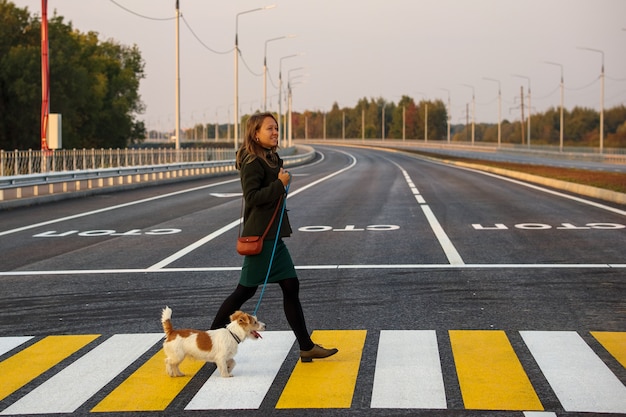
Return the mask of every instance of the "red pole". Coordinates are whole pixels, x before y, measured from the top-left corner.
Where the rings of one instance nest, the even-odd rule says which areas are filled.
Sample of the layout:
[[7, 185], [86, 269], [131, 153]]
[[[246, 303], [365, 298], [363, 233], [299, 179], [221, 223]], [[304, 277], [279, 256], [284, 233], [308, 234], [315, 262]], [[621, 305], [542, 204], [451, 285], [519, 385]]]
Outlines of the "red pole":
[[42, 97], [41, 120], [41, 148], [44, 152], [48, 150], [47, 138], [48, 128], [49, 104], [49, 97], [50, 93], [49, 84], [48, 35], [47, 4], [47, 0], [42, 0], [41, 34], [41, 62], [42, 84]]

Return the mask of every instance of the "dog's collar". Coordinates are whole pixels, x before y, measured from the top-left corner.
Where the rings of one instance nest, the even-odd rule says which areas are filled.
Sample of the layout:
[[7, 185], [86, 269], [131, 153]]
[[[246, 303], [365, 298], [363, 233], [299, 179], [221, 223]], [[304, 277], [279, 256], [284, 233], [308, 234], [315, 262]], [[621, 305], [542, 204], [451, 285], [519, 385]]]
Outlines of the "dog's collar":
[[242, 343], [241, 342], [241, 339], [236, 335], [229, 329], [227, 329], [238, 344]]

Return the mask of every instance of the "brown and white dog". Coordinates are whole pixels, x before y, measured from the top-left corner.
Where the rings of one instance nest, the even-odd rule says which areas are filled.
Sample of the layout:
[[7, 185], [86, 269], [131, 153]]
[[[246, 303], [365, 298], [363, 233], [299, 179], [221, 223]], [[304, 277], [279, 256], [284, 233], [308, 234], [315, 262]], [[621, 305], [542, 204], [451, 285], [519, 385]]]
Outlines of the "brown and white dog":
[[250, 337], [254, 339], [262, 337], [258, 332], [265, 330], [265, 324], [257, 320], [256, 317], [240, 311], [233, 313], [230, 317], [231, 321], [226, 328], [205, 331], [189, 329], [174, 329], [171, 322], [172, 310], [167, 306], [162, 312], [161, 319], [165, 336], [163, 347], [166, 358], [165, 362], [168, 375], [172, 377], [185, 376], [179, 369], [179, 365], [187, 355], [201, 361], [215, 363], [222, 377], [231, 377], [236, 363], [233, 358], [237, 352], [238, 344]]

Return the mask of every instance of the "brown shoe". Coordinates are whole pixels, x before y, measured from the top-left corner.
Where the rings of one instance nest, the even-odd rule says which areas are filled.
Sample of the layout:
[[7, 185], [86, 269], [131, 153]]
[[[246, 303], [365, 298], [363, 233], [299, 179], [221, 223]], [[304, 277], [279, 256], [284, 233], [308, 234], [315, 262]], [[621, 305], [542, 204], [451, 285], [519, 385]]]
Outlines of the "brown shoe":
[[305, 351], [300, 351], [301, 362], [312, 362], [313, 359], [318, 359], [330, 357], [338, 352], [338, 349], [334, 348], [330, 349], [326, 349], [319, 345], [315, 344], [311, 350]]

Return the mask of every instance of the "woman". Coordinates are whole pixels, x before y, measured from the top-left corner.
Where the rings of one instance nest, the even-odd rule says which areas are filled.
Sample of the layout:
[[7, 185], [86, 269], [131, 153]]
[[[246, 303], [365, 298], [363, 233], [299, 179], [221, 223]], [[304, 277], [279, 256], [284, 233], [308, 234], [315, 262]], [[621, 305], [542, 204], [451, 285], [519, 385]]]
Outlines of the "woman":
[[[278, 145], [278, 124], [272, 113], [261, 113], [253, 115], [249, 118], [243, 143], [236, 156], [236, 166], [240, 173], [241, 182], [245, 203], [242, 236], [262, 236], [277, 206], [281, 201], [291, 177], [289, 173], [282, 168], [283, 162], [276, 152]], [[326, 349], [313, 343], [309, 335], [299, 297], [299, 283], [293, 263], [287, 248], [282, 239], [291, 235], [291, 228], [286, 211], [284, 213], [268, 281], [279, 284], [283, 293], [283, 305], [286, 318], [300, 346], [300, 355], [302, 362], [309, 362], [313, 359], [325, 358], [337, 353], [338, 349]], [[277, 215], [264, 241], [262, 252], [258, 255], [245, 256], [239, 282], [233, 293], [224, 301], [211, 326], [211, 330], [228, 325], [230, 315], [237, 310], [254, 295], [259, 285], [264, 284], [281, 217]]]

